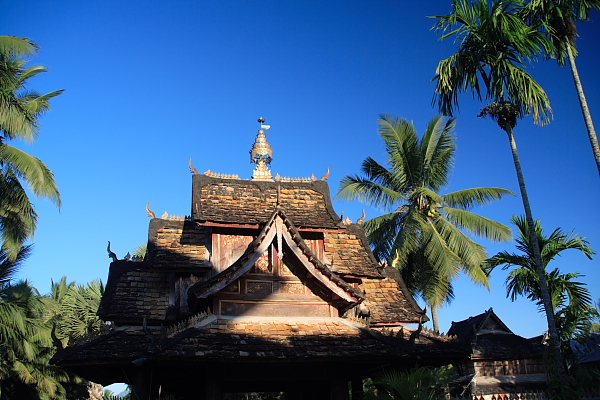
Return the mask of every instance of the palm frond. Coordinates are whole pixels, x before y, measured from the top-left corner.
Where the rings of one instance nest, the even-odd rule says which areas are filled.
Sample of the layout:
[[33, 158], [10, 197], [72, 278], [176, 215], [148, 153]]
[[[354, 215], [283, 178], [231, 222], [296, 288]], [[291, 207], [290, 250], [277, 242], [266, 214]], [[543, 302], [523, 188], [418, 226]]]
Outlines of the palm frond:
[[385, 209], [388, 213], [368, 221], [363, 225], [374, 254], [378, 260], [385, 260], [400, 271], [411, 293], [422, 296], [430, 304], [438, 307], [453, 298], [452, 280], [463, 270], [477, 283], [487, 285], [487, 275], [482, 263], [487, 257], [484, 247], [476, 243], [463, 233], [461, 229], [494, 240], [507, 240], [510, 236], [510, 229], [503, 225], [458, 208], [468, 209], [499, 199], [513, 192], [498, 188], [482, 188], [463, 190], [442, 197], [438, 191], [447, 184], [452, 168], [456, 146], [454, 133], [455, 120], [437, 116], [430, 120], [424, 134], [420, 139], [412, 121], [382, 114], [379, 119], [379, 131], [388, 154], [388, 166], [384, 167], [370, 157], [363, 162], [360, 175], [349, 175], [343, 178], [336, 198], [361, 201], [372, 206]]
[[512, 240], [512, 230], [507, 226], [498, 222], [462, 209], [447, 207], [442, 207], [442, 213], [448, 221], [460, 228], [480, 238], [484, 238], [493, 242], [507, 242]]
[[340, 182], [340, 188], [335, 198], [345, 200], [358, 200], [370, 206], [387, 210], [393, 206], [399, 201], [403, 200], [404, 196], [394, 190], [365, 178], [355, 175], [354, 176], [346, 175]]
[[397, 212], [393, 212], [370, 219], [363, 224], [363, 227], [368, 240], [371, 244], [373, 253], [377, 260], [389, 262], [392, 257], [392, 250], [394, 246], [394, 240], [402, 228], [406, 213]]
[[512, 266], [518, 266], [526, 268], [534, 271], [536, 268], [531, 259], [525, 256], [515, 254], [511, 254], [505, 251], [498, 253], [494, 256], [486, 260], [485, 264], [487, 269], [491, 270], [498, 266], [502, 265], [504, 270], [508, 269]]
[[390, 251], [390, 257], [388, 261], [391, 265], [401, 270], [405, 267], [411, 254], [422, 248], [422, 234], [423, 230], [427, 229], [427, 225], [425, 221], [414, 208], [410, 208], [407, 213], [403, 216], [401, 228], [393, 238], [393, 242]]
[[533, 112], [535, 122], [542, 125], [548, 122], [552, 115], [549, 100], [544, 90], [525, 70], [525, 64], [535, 59], [542, 50], [551, 46], [547, 39], [536, 29], [527, 25], [519, 15], [522, 5], [520, 1], [506, 0], [493, 0], [490, 6], [486, 0], [471, 1], [467, 0], [453, 0], [453, 12], [446, 16], [437, 16], [438, 22], [434, 25], [434, 29], [443, 33], [441, 40], [454, 36], [458, 45], [458, 51], [448, 58], [440, 61], [433, 79], [436, 83], [433, 101], [439, 108], [442, 115], [452, 115], [454, 109], [458, 109], [458, 97], [461, 92], [469, 92], [480, 101], [484, 90], [486, 99], [493, 103], [506, 103], [515, 105], [518, 112], [517, 119]]
[[481, 187], [477, 188], [474, 188], [457, 191], [443, 195], [444, 202], [449, 206], [455, 208], [459, 208], [465, 210], [469, 210], [476, 206], [480, 206], [499, 200], [508, 195], [514, 196], [515, 193], [507, 189], [491, 187]]
[[489, 289], [488, 276], [482, 267], [487, 257], [486, 248], [478, 244], [468, 237], [453, 224], [442, 217], [440, 217], [433, 220], [433, 223], [440, 234], [444, 239], [449, 249], [459, 257], [462, 271], [465, 272], [474, 283], [482, 285]]
[[25, 190], [18, 179], [10, 169], [3, 172], [5, 173], [0, 172], [0, 208], [0, 236], [1, 246], [7, 253], [10, 259], [14, 260], [17, 256], [24, 242], [33, 236], [37, 222], [37, 215], [29, 199]]
[[0, 290], [5, 286], [10, 283], [16, 273], [21, 265], [30, 254], [32, 249], [32, 244], [27, 246], [22, 246], [14, 259], [11, 259], [9, 256], [8, 250], [4, 248], [0, 248]]
[[396, 189], [401, 192], [407, 192], [413, 187], [417, 185], [421, 178], [421, 171], [419, 167], [419, 162], [417, 149], [419, 144], [418, 138], [413, 123], [405, 119], [401, 119], [387, 114], [382, 114], [378, 120], [379, 128], [379, 133], [384, 141], [391, 173], [394, 178], [399, 184]]
[[4, 166], [4, 170], [11, 170], [17, 177], [25, 180], [32, 191], [38, 197], [44, 197], [50, 199], [59, 208], [61, 204], [60, 195], [52, 171], [39, 159], [30, 155], [15, 147], [4, 144], [0, 146], [0, 159]]
[[448, 183], [450, 173], [454, 164], [454, 156], [456, 147], [454, 131], [455, 125], [455, 119], [447, 119], [441, 116], [435, 116], [429, 123], [424, 135], [420, 143], [421, 152], [422, 186], [429, 187], [434, 191], [438, 191]]
[[[557, 268], [549, 272], [546, 269], [550, 261], [564, 250], [573, 249], [579, 250], [589, 259], [594, 253], [585, 238], [577, 237], [574, 233], [566, 234], [560, 229], [555, 229], [549, 236], [545, 235], [540, 222], [536, 220], [534, 224], [542, 259], [551, 302], [560, 335], [573, 335], [579, 323], [586, 319], [585, 311], [592, 307], [592, 298], [584, 282], [574, 280], [584, 276], [577, 273], [570, 273], [562, 274]], [[536, 303], [540, 311], [545, 311], [539, 274], [533, 253], [529, 227], [523, 216], [513, 216], [512, 221], [518, 228], [517, 249], [524, 254], [510, 254], [506, 252], [499, 253], [486, 261], [485, 268], [488, 272], [498, 266], [503, 265], [503, 270], [513, 266], [518, 267], [511, 270], [506, 278], [507, 296], [513, 301], [520, 296], [525, 296]]]
[[10, 54], [14, 55], [23, 56], [32, 55], [39, 50], [39, 46], [32, 41], [27, 38], [22, 37], [8, 36], [0, 36], [0, 54]]
[[429, 265], [442, 276], [446, 276], [450, 278], [449, 280], [455, 279], [458, 276], [459, 268], [456, 268], [462, 263], [459, 255], [452, 250], [445, 239], [444, 234], [438, 230], [436, 226], [431, 221], [427, 221], [427, 228], [422, 232], [423, 238], [423, 252]]

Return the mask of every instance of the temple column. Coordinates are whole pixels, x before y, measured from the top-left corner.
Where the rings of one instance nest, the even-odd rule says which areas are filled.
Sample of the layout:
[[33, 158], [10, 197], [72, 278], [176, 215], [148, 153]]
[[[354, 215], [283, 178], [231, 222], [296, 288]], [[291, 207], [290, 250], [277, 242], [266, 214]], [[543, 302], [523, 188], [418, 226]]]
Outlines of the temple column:
[[349, 400], [348, 382], [344, 379], [333, 379], [330, 384], [331, 392], [331, 400]]
[[364, 395], [363, 380], [361, 379], [353, 379], [351, 382], [352, 395], [352, 399], [354, 400], [358, 399], [362, 399]]
[[223, 400], [223, 393], [222, 386], [220, 382], [214, 379], [209, 378], [205, 382], [205, 396], [204, 400]]
[[159, 385], [157, 380], [153, 379], [153, 372], [148, 369], [141, 369], [133, 374], [131, 388], [131, 400], [143, 400], [154, 399], [158, 397], [158, 391]]

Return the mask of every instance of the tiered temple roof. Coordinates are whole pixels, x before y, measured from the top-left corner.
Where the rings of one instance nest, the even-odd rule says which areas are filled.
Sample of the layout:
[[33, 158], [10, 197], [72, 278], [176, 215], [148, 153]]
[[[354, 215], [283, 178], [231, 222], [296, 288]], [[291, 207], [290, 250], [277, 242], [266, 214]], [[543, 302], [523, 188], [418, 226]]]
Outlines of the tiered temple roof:
[[[272, 177], [267, 165], [272, 158], [263, 127], [259, 132], [260, 146], [253, 147], [252, 156], [259, 164], [252, 181], [210, 173], [203, 175], [193, 168], [191, 217], [156, 218], [149, 208], [150, 221], [147, 254], [144, 260], [117, 260], [111, 263], [106, 290], [98, 314], [114, 324], [112, 331], [58, 354], [54, 361], [102, 384], [134, 379], [138, 398], [146, 397], [145, 383], [150, 372], [154, 378], [149, 390], [160, 382], [164, 393], [174, 392], [185, 398], [191, 394], [166, 382], [180, 382], [184, 379], [201, 379], [206, 398], [220, 398], [218, 394], [228, 387], [246, 390], [262, 383], [278, 390], [305, 387], [298, 380], [310, 381], [318, 385], [363, 378], [382, 368], [406, 368], [416, 363], [438, 365], [463, 356], [465, 351], [448, 337], [422, 331], [421, 324], [428, 319], [410, 294], [397, 271], [380, 265], [374, 258], [361, 225], [344, 223], [333, 209], [327, 183], [317, 179], [287, 180]], [[244, 379], [224, 372], [222, 368], [243, 370]], [[312, 373], [301, 365], [312, 365]]]
[[457, 368], [461, 376], [458, 394], [464, 394], [467, 390], [474, 396], [511, 393], [525, 393], [545, 389], [547, 384], [543, 356], [546, 347], [542, 335], [527, 339], [513, 333], [495, 313], [491, 308], [483, 313], [458, 322], [453, 322], [447, 334], [456, 338], [456, 342], [470, 350], [470, 360], [458, 364]]

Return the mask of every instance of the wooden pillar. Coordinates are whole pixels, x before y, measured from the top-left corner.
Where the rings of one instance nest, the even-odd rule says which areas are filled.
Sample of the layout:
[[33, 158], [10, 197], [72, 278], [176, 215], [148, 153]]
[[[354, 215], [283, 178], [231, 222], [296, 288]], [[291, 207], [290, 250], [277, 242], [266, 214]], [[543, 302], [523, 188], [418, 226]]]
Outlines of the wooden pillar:
[[331, 400], [349, 400], [349, 396], [348, 383], [345, 379], [333, 379], [330, 384], [331, 390]]
[[352, 400], [362, 399], [364, 395], [363, 380], [361, 379], [353, 379], [351, 382], [352, 396]]
[[155, 400], [158, 396], [158, 390], [159, 384], [157, 380], [153, 379], [153, 371], [144, 368], [139, 370], [134, 373], [131, 386], [131, 400]]
[[212, 378], [205, 379], [205, 400], [223, 400], [223, 395], [222, 386], [220, 382]]

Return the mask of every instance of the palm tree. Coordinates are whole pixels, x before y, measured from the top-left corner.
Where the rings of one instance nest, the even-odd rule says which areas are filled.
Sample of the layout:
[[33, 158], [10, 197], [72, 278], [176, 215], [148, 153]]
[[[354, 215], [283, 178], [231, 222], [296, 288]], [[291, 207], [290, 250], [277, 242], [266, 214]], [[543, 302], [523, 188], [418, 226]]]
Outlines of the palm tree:
[[27, 62], [23, 57], [31, 55], [38, 49], [37, 45], [27, 39], [9, 36], [0, 36], [0, 190], [0, 240], [3, 247], [7, 249], [10, 257], [14, 259], [23, 243], [32, 237], [36, 227], [37, 215], [22, 184], [24, 182], [36, 197], [48, 198], [59, 207], [61, 203], [60, 196], [52, 173], [42, 161], [6, 143], [20, 138], [31, 143], [35, 141], [39, 128], [38, 118], [50, 108], [49, 100], [63, 92], [56, 91], [43, 95], [25, 89], [28, 79], [46, 71], [45, 67], [26, 67]]
[[34, 398], [47, 399], [64, 398], [65, 392], [62, 382], [68, 380], [68, 375], [60, 369], [49, 364], [50, 359], [55, 352], [51, 342], [49, 326], [47, 322], [47, 305], [45, 299], [26, 281], [21, 281], [13, 284], [11, 280], [19, 265], [26, 258], [31, 248], [23, 247], [14, 260], [10, 259], [5, 249], [0, 250], [0, 319], [2, 323], [0, 329], [0, 397], [13, 398]]
[[409, 399], [418, 400], [432, 400], [443, 398], [447, 391], [449, 381], [455, 374], [451, 367], [430, 368], [426, 367], [417, 367], [410, 370], [402, 372], [392, 371], [385, 373], [374, 379], [373, 385], [365, 394], [365, 399], [370, 400], [382, 399], [399, 400], [405, 400]]
[[[547, 271], [547, 265], [564, 251], [569, 249], [578, 250], [590, 259], [595, 253], [585, 238], [577, 236], [572, 232], [568, 235], [560, 229], [555, 229], [550, 235], [546, 236], [540, 223], [537, 219], [535, 225], [535, 231], [543, 261], [545, 273], [550, 291], [553, 309], [562, 342], [572, 338], [578, 330], [586, 325], [586, 321], [592, 316], [592, 298], [584, 283], [573, 280], [584, 276], [577, 273], [570, 273], [562, 274], [557, 268], [551, 271]], [[512, 254], [505, 251], [497, 254], [486, 261], [486, 266], [490, 271], [501, 265], [504, 270], [513, 266], [518, 267], [511, 270], [506, 280], [507, 296], [514, 302], [518, 296], [524, 296], [536, 303], [539, 309], [544, 310], [543, 306], [539, 275], [535, 263], [532, 243], [528, 225], [523, 217], [513, 216], [512, 221], [518, 228], [517, 247], [521, 254]]]
[[487, 256], [486, 249], [467, 236], [463, 231], [495, 241], [506, 241], [511, 239], [511, 232], [507, 226], [468, 211], [475, 206], [485, 204], [513, 193], [506, 189], [487, 187], [461, 190], [443, 195], [437, 193], [448, 183], [456, 148], [454, 132], [455, 121], [438, 116], [431, 120], [423, 137], [419, 138], [412, 122], [383, 114], [379, 120], [379, 134], [383, 138], [388, 156], [388, 168], [369, 157], [363, 161], [361, 171], [363, 176], [356, 175], [343, 177], [337, 197], [347, 200], [358, 200], [375, 207], [384, 208], [388, 213], [365, 222], [364, 227], [376, 257], [400, 269], [410, 290], [422, 296], [432, 308], [435, 329], [439, 330], [436, 310], [445, 302], [452, 298], [452, 282], [462, 270], [476, 283], [488, 287], [487, 277], [481, 267]]
[[589, 20], [591, 10], [600, 10], [600, 0], [532, 0], [525, 6], [524, 13], [527, 20], [532, 24], [540, 27], [553, 43], [549, 56], [557, 59], [560, 66], [564, 66], [568, 59], [590, 141], [599, 173], [600, 175], [600, 147], [579, 74], [575, 59], [577, 52], [575, 41], [577, 36], [577, 22]]
[[67, 283], [67, 278], [63, 277], [59, 282], [52, 281], [50, 297], [51, 301], [50, 309], [51, 317], [50, 322], [52, 326], [52, 336], [55, 346], [60, 350], [75, 343], [79, 339], [98, 332], [107, 324], [96, 315], [104, 292], [104, 286], [99, 279], [93, 280], [85, 285], [78, 285], [74, 282]]
[[443, 114], [451, 116], [458, 105], [458, 94], [469, 90], [478, 100], [483, 100], [482, 91], [489, 103], [483, 108], [479, 116], [490, 116], [508, 136], [522, 199], [533, 245], [534, 258], [540, 279], [540, 288], [555, 360], [561, 379], [566, 380], [566, 371], [560, 351], [560, 344], [549, 291], [537, 240], [532, 213], [513, 131], [519, 119], [532, 113], [535, 123], [542, 125], [548, 122], [551, 116], [551, 110], [549, 100], [544, 90], [525, 70], [525, 64], [533, 60], [541, 52], [549, 49], [552, 45], [543, 34], [533, 26], [528, 26], [518, 14], [524, 4], [519, 0], [494, 0], [490, 5], [487, 0], [454, 0], [452, 14], [436, 16], [439, 20], [433, 27], [444, 33], [441, 40], [455, 35], [459, 46], [457, 53], [439, 62], [434, 79], [436, 86], [434, 100]]
[[22, 341], [30, 337], [28, 329], [27, 318], [20, 306], [8, 300], [12, 298], [11, 291], [15, 291], [11, 282], [19, 267], [29, 254], [31, 250], [30, 245], [22, 248], [14, 259], [9, 258], [6, 250], [0, 248], [0, 321], [3, 321], [0, 325], [0, 355], [0, 381], [2, 381], [8, 370], [11, 366], [10, 360], [14, 358], [13, 352], [27, 351], [31, 346], [29, 345], [22, 345]]
[[591, 324], [589, 332], [598, 333], [600, 333], [600, 298], [595, 304], [595, 311], [593, 320]]

